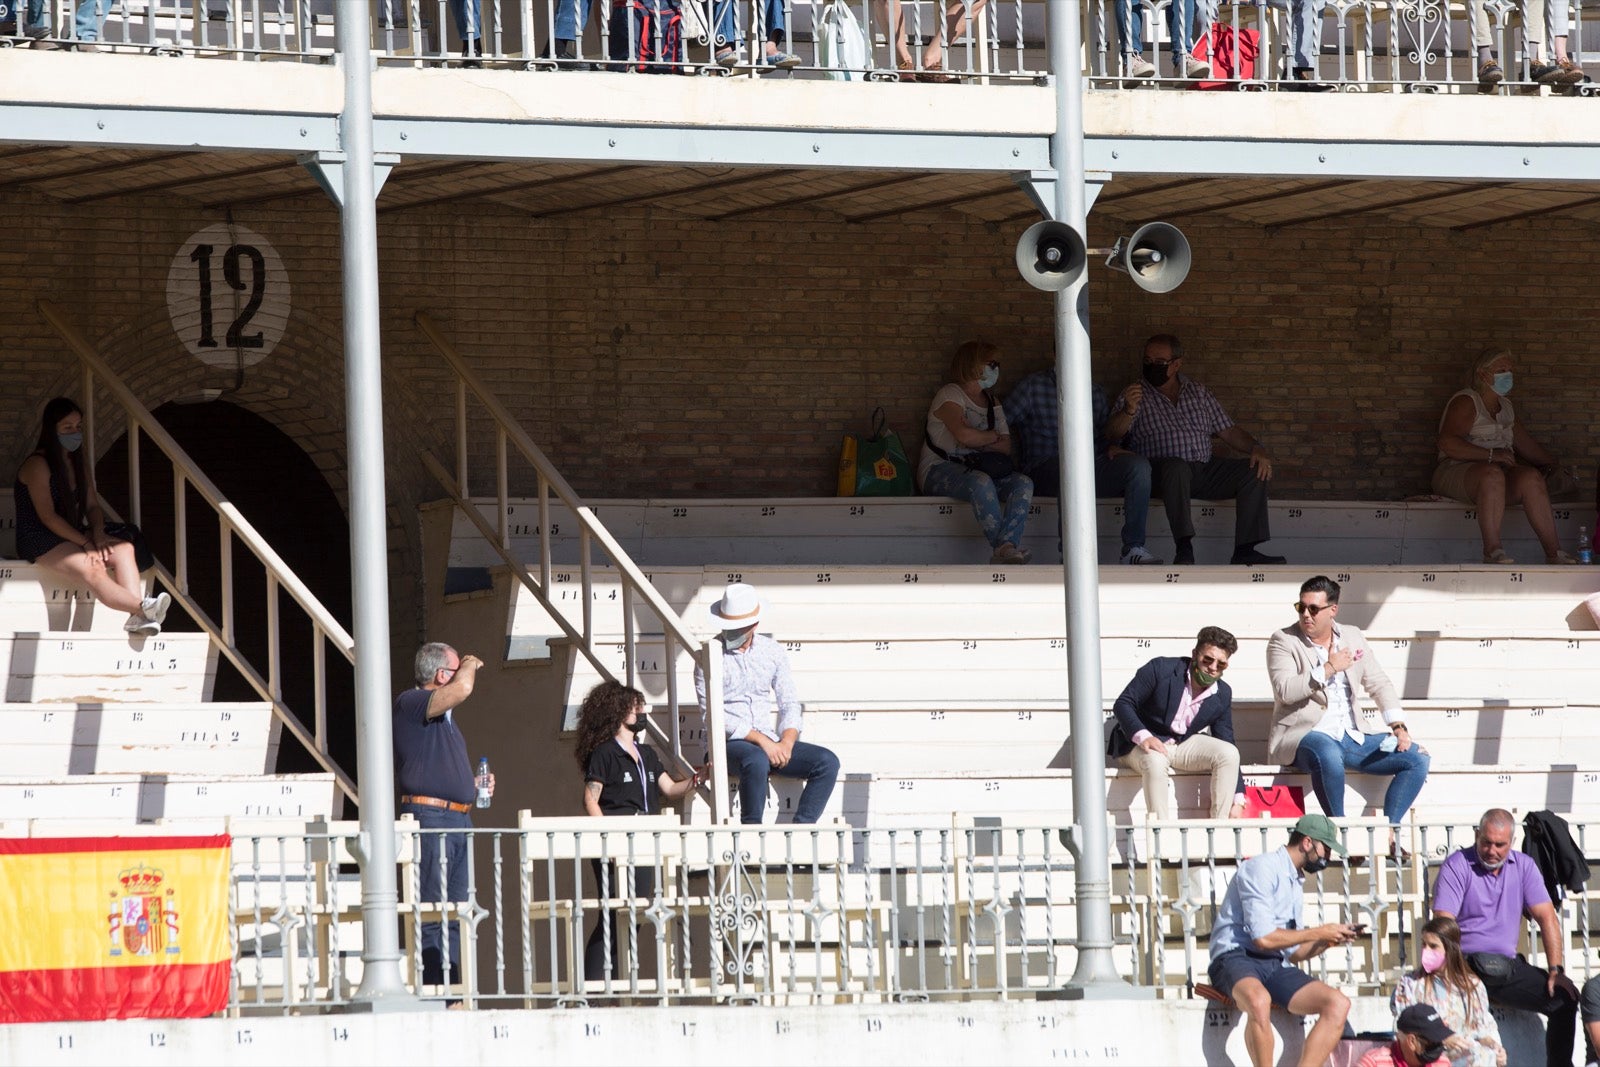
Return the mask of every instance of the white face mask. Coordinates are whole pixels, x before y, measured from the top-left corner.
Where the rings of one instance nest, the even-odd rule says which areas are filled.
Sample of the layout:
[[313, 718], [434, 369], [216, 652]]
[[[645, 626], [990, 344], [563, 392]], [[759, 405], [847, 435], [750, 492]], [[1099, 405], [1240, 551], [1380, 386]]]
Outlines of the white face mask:
[[999, 368], [991, 365], [986, 367], [979, 379], [979, 384], [982, 389], [987, 390], [992, 389], [998, 381], [999, 375]]

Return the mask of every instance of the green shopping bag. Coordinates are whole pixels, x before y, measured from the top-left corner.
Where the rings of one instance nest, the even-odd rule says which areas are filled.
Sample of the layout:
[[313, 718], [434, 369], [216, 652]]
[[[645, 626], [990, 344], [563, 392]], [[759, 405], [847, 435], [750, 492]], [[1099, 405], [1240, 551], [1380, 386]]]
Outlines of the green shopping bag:
[[851, 433], [843, 437], [838, 468], [838, 496], [910, 496], [913, 491], [912, 469], [899, 436], [886, 426], [886, 417], [882, 406], [874, 410], [871, 436], [862, 439]]

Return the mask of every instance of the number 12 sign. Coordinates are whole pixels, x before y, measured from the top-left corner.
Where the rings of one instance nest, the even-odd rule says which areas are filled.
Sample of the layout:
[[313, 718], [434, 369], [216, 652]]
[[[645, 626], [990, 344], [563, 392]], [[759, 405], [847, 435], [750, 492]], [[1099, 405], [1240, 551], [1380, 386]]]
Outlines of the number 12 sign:
[[208, 365], [221, 368], [254, 365], [272, 351], [282, 337], [290, 311], [290, 288], [287, 273], [277, 252], [264, 237], [240, 225], [217, 224], [193, 234], [172, 259], [167, 280], [168, 309], [173, 328], [189, 352]]

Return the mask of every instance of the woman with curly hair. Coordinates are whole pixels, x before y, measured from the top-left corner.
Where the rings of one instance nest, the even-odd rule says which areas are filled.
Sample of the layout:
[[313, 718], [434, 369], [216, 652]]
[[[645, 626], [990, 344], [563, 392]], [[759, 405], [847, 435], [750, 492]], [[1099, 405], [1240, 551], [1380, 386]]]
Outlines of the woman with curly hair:
[[1421, 1003], [1433, 1007], [1446, 1025], [1456, 1033], [1444, 1043], [1452, 1067], [1506, 1067], [1506, 1053], [1500, 1039], [1497, 1022], [1491, 1013], [1485, 986], [1468, 965], [1460, 949], [1460, 929], [1454, 917], [1437, 916], [1423, 926], [1420, 964], [1413, 972], [1403, 977], [1392, 995], [1391, 1004], [1396, 1017], [1407, 1007]]
[[[630, 816], [659, 814], [662, 798], [677, 799], [700, 785], [700, 773], [679, 782], [668, 775], [653, 747], [639, 744], [634, 736], [644, 730], [645, 698], [641, 691], [608, 680], [593, 687], [580, 706], [575, 755], [585, 777], [583, 804], [589, 816]], [[617, 974], [618, 915], [621, 909], [613, 909], [608, 920], [597, 923], [585, 946], [585, 976], [596, 978]], [[616, 886], [628, 884], [631, 869], [632, 895], [649, 898], [655, 890], [654, 870], [648, 866], [628, 868], [619, 863], [614, 879], [600, 859], [591, 860], [601, 897], [624, 895]]]

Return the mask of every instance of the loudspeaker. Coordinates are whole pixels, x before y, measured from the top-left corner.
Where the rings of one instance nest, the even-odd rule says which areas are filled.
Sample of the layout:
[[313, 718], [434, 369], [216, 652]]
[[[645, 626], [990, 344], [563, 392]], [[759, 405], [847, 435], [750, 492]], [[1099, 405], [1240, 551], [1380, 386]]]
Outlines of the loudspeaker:
[[1118, 239], [1107, 260], [1107, 266], [1126, 272], [1144, 290], [1154, 293], [1167, 293], [1178, 287], [1185, 280], [1191, 264], [1191, 252], [1189, 242], [1175, 226], [1161, 222], [1152, 222], [1139, 227], [1130, 237]]
[[1019, 271], [1027, 282], [1037, 289], [1053, 292], [1062, 291], [1081, 277], [1086, 267], [1087, 251], [1084, 238], [1067, 224], [1046, 219], [1035, 224], [1025, 231], [1017, 245], [1016, 260]]

